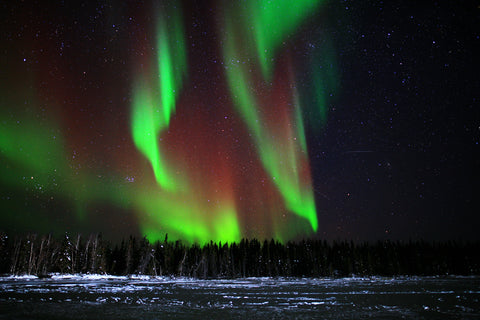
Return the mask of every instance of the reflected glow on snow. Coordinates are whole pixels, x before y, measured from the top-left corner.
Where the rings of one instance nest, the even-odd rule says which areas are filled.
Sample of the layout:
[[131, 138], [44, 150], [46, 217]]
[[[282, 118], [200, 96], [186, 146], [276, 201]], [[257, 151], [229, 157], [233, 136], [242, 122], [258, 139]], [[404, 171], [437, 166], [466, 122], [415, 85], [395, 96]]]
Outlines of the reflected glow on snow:
[[340, 313], [347, 317], [397, 318], [408, 317], [437, 318], [441, 316], [452, 316], [471, 317], [479, 313], [480, 277], [449, 277], [445, 278], [425, 277], [383, 278], [379, 277], [330, 279], [256, 278], [209, 280], [199, 280], [188, 278], [180, 278], [137, 276], [124, 277], [93, 275], [53, 275], [47, 279], [40, 279], [32, 276], [0, 278], [0, 305], [7, 316], [21, 314], [34, 318], [39, 315], [58, 315], [70, 319], [75, 319], [75, 314], [96, 318], [107, 309], [109, 316], [104, 319], [114, 319], [118, 317], [135, 319], [140, 314], [147, 319], [157, 319], [159, 314], [168, 317], [189, 315], [219, 317], [227, 312], [234, 317], [243, 317], [254, 314], [256, 318], [288, 317], [310, 317], [321, 312], [326, 319], [334, 319]]

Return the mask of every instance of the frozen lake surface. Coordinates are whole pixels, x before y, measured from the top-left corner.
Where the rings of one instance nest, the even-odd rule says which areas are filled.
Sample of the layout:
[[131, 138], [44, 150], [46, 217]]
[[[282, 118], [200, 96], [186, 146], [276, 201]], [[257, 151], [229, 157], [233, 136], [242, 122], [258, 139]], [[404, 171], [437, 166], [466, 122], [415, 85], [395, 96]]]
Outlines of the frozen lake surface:
[[199, 280], [184, 278], [146, 277], [121, 277], [90, 275], [54, 276], [48, 279], [39, 279], [35, 277], [0, 277], [0, 319], [167, 319], [171, 318], [186, 319], [378, 319], [480, 319], [480, 277], [454, 277], [356, 278], [330, 279], [250, 278], [227, 280]]

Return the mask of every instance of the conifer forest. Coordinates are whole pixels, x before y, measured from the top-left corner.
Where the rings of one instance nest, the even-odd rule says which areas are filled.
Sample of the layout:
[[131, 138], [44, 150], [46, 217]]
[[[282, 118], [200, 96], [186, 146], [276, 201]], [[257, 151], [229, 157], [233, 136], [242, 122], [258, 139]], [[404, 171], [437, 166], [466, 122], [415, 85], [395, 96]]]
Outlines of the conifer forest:
[[97, 274], [126, 275], [137, 274], [157, 276], [190, 277], [204, 279], [217, 278], [264, 277], [335, 277], [358, 276], [389, 276], [416, 275], [421, 276], [456, 275], [480, 275], [480, 244], [457, 241], [439, 242], [411, 241], [405, 242], [385, 241], [357, 243], [352, 241], [335, 241], [307, 240], [283, 243], [272, 240], [259, 241], [255, 239], [244, 239], [237, 243], [217, 243], [211, 242], [201, 246], [197, 244], [187, 245], [179, 241], [168, 241], [168, 234], [163, 241], [151, 243], [145, 238], [138, 238], [131, 236], [120, 243], [114, 243], [97, 234], [86, 236], [80, 234], [59, 236], [33, 234], [11, 237], [4, 233], [0, 235], [0, 275], [21, 275], [26, 274], [48, 277], [51, 273], [72, 274]]

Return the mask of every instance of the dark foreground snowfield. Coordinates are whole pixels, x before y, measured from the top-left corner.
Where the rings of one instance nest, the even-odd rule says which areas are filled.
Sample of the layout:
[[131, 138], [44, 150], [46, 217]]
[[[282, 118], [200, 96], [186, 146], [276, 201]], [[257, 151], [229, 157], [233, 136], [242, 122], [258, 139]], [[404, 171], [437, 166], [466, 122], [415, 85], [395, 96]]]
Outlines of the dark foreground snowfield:
[[0, 319], [166, 319], [170, 318], [191, 319], [334, 319], [480, 319], [480, 277], [455, 277], [439, 278], [433, 277], [393, 278], [296, 279], [274, 278], [251, 278], [228, 280], [198, 280], [182, 278], [118, 277], [91, 275], [87, 276], [53, 276], [49, 279], [39, 279], [35, 277], [10, 277], [0, 278]]

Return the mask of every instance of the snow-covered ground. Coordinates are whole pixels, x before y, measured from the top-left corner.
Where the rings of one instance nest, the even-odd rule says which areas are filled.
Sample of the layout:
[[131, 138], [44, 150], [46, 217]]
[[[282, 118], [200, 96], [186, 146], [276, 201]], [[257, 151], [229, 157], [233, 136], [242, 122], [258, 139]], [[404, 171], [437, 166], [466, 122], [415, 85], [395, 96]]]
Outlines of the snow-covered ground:
[[33, 276], [0, 277], [0, 319], [20, 318], [25, 319], [49, 318], [64, 319], [161, 319], [173, 317], [186, 318], [208, 317], [213, 318], [318, 318], [330, 319], [347, 318], [373, 318], [384, 319], [421, 318], [425, 319], [450, 318], [478, 319], [480, 314], [480, 277], [402, 277], [394, 278], [372, 277], [363, 278], [359, 277], [334, 279], [330, 278], [254, 278], [203, 280], [183, 278], [140, 276], [80, 275], [67, 275], [53, 274], [48, 278], [40, 278]]

